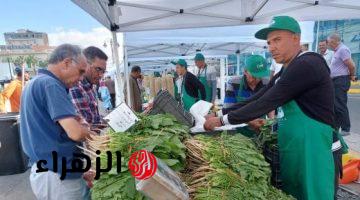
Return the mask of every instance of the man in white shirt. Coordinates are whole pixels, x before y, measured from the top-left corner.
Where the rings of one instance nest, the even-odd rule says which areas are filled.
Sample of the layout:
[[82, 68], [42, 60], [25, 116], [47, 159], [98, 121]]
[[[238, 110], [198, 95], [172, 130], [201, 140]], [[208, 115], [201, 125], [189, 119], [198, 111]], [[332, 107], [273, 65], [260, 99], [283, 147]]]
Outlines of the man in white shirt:
[[320, 41], [318, 47], [319, 45], [319, 53], [323, 56], [326, 61], [328, 66], [330, 67], [331, 61], [333, 57], [334, 53], [334, 51], [328, 49], [328, 46], [326, 38], [325, 40]]

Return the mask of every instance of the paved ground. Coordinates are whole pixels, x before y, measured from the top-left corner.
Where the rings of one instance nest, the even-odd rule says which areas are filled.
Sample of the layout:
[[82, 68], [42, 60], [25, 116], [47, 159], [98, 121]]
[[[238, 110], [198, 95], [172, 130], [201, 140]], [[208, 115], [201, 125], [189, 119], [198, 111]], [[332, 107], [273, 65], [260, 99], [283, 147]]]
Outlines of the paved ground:
[[351, 95], [349, 99], [348, 104], [350, 114], [351, 124], [351, 134], [350, 136], [346, 136], [345, 139], [347, 143], [351, 149], [360, 153], [360, 95]]
[[[29, 179], [29, 169], [27, 172], [20, 174], [8, 176], [0, 176], [0, 200], [36, 200], [31, 190]], [[349, 105], [350, 114], [352, 125], [351, 135], [346, 137], [345, 139], [352, 150], [354, 150], [360, 153], [360, 95], [350, 95], [348, 107]], [[355, 190], [360, 194], [360, 184], [352, 184], [347, 186], [353, 190]]]

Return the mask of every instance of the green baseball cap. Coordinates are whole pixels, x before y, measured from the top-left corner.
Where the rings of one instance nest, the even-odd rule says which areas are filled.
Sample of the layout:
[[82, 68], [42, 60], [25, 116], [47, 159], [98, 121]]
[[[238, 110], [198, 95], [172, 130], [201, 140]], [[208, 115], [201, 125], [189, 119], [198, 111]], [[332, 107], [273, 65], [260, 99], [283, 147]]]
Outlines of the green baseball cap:
[[268, 69], [267, 64], [265, 58], [259, 55], [253, 55], [249, 57], [248, 57], [245, 62], [245, 68], [252, 76], [256, 78], [260, 78], [264, 77], [269, 76], [270, 72], [269, 67]]
[[184, 67], [187, 68], [187, 66], [188, 66], [186, 61], [184, 59], [180, 59], [176, 61], [171, 61], [171, 63], [175, 65], [179, 64], [179, 65]]
[[289, 16], [274, 16], [272, 20], [268, 27], [262, 29], [256, 32], [255, 35], [256, 38], [264, 40], [267, 40], [267, 36], [270, 32], [278, 30], [286, 30], [295, 33], [301, 33], [301, 31], [299, 23], [293, 18]]
[[194, 58], [195, 61], [201, 61], [205, 60], [205, 58], [203, 54], [199, 53], [197, 53]]

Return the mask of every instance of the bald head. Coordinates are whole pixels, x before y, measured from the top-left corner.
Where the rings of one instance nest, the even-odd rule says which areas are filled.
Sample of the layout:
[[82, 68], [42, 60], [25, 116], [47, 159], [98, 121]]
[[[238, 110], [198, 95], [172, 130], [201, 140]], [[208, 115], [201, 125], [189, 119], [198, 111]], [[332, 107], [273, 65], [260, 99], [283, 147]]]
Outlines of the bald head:
[[329, 36], [328, 37], [327, 42], [328, 40], [328, 45], [330, 49], [334, 50], [339, 46], [341, 42], [341, 38], [339, 34], [335, 33], [334, 33]]
[[328, 39], [334, 40], [338, 42], [342, 41], [341, 40], [341, 38], [339, 34], [335, 33], [331, 34], [328, 38]]

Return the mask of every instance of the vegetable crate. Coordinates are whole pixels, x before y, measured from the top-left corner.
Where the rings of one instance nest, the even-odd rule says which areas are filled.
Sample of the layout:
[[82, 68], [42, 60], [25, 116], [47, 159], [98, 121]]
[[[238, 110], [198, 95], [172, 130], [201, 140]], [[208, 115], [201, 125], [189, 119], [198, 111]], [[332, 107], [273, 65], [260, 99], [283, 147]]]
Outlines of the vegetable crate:
[[185, 111], [181, 104], [177, 102], [173, 96], [167, 91], [165, 90], [161, 90], [157, 95], [154, 100], [154, 104], [152, 110], [148, 113], [152, 115], [158, 114], [169, 113], [175, 116], [176, 119], [181, 123], [190, 127], [192, 127], [193, 126], [195, 121], [193, 117], [189, 112]]

